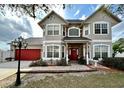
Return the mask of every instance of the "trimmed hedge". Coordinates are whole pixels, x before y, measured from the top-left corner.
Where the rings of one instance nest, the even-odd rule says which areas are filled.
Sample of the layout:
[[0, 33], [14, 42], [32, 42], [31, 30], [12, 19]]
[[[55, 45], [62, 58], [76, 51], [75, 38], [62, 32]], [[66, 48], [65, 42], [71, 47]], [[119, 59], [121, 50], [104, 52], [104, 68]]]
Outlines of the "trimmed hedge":
[[62, 60], [57, 60], [56, 65], [59, 66], [68, 66], [71, 65], [66, 63], [66, 59], [60, 59]]
[[122, 70], [124, 70], [124, 58], [118, 58], [120, 57], [116, 58], [104, 58], [101, 62], [101, 64], [108, 67], [117, 69]]
[[42, 59], [39, 60], [35, 62], [32, 62], [29, 66], [29, 67], [42, 66], [48, 66], [48, 64], [46, 62], [42, 61]]

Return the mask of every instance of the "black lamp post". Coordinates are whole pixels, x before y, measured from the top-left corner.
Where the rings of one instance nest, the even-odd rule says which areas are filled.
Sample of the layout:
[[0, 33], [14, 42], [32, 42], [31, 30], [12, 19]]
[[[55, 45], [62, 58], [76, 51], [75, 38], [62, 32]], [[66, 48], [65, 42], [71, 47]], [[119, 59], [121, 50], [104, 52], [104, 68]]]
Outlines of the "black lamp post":
[[20, 64], [21, 52], [21, 48], [26, 48], [28, 44], [21, 36], [19, 38], [14, 40], [13, 42], [12, 40], [12, 47], [13, 45], [15, 49], [18, 48], [19, 50], [19, 54], [18, 65], [17, 74], [15, 86], [17, 86], [21, 84], [20, 75]]

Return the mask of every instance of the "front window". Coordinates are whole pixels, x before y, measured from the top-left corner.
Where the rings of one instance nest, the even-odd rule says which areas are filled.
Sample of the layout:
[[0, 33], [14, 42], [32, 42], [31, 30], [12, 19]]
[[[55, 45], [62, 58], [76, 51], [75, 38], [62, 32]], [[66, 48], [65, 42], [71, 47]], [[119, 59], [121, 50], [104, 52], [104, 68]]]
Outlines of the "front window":
[[52, 57], [53, 51], [53, 46], [47, 46], [47, 57], [50, 58]]
[[59, 35], [59, 25], [55, 25], [51, 24], [52, 25], [48, 25], [47, 28], [47, 35]]
[[108, 34], [108, 24], [106, 23], [96, 23], [94, 24], [95, 34]]
[[47, 46], [47, 58], [59, 58], [59, 46]]
[[88, 30], [85, 30], [85, 35], [88, 35], [89, 34]]
[[97, 58], [104, 58], [108, 57], [108, 46], [104, 45], [96, 45], [95, 47], [95, 51], [94, 51], [96, 59]]
[[78, 28], [73, 27], [69, 29], [69, 34], [68, 32], [69, 37], [79, 37], [80, 36], [80, 32], [79, 28]]

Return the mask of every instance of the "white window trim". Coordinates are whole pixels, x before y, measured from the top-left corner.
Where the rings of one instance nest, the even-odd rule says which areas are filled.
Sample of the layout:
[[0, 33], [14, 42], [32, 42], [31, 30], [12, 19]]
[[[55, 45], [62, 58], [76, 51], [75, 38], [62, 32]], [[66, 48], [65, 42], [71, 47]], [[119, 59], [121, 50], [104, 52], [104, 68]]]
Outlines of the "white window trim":
[[[60, 56], [63, 58], [65, 58], [65, 45], [62, 45], [61, 48], [64, 47], [64, 57]], [[62, 48], [61, 50], [61, 56], [62, 54]]]
[[[83, 34], [84, 36], [88, 36], [90, 33], [90, 24], [88, 24], [88, 27], [87, 27], [84, 26], [83, 30]], [[88, 35], [85, 35], [85, 30], [88, 30]]]
[[61, 24], [46, 24], [46, 35], [49, 36], [58, 36], [58, 35], [53, 35], [55, 34], [51, 35], [48, 35], [48, 26], [53, 25], [58, 25], [59, 27], [59, 36], [60, 35], [61, 28]]
[[112, 42], [112, 40], [92, 40], [92, 42]]
[[[68, 30], [68, 37], [80, 37], [80, 28], [76, 27], [70, 27]], [[74, 36], [70, 36], [69, 33], [70, 29], [78, 29], [78, 36], [72, 35]]]
[[[100, 46], [98, 45], [102, 46], [100, 45], [108, 46], [108, 57], [110, 57], [110, 45], [106, 44], [94, 44], [93, 47], [93, 59], [95, 56], [95, 46]], [[100, 49], [100, 51], [101, 51], [101, 50]]]
[[[110, 25], [109, 27], [109, 22], [103, 21], [96, 21], [98, 22], [93, 22], [93, 34], [96, 35], [108, 35], [109, 34], [109, 30], [111, 29], [109, 29]], [[107, 33], [108, 34], [102, 34], [100, 30], [100, 34], [95, 34], [95, 24], [102, 24], [106, 23], [107, 25], [107, 30], [108, 28]]]
[[[65, 28], [62, 24], [62, 36], [65, 37], [66, 35], [66, 26]], [[65, 31], [65, 34], [63, 36], [63, 32]]]
[[[49, 44], [45, 46], [45, 51], [46, 49], [45, 54], [45, 60], [52, 60], [50, 59], [55, 60], [59, 60], [60, 58], [60, 52], [61, 54], [60, 49], [60, 45], [56, 44]], [[47, 46], [59, 46], [59, 57], [57, 58], [51, 57], [53, 58], [48, 58], [47, 55]]]

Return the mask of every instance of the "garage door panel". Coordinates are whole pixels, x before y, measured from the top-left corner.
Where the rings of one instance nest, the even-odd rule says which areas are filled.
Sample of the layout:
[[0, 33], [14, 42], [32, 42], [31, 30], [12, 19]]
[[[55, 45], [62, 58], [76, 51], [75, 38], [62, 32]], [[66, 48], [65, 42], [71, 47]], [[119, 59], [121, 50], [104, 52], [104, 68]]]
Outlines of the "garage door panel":
[[[41, 49], [21, 49], [21, 58], [19, 59], [24, 60], [32, 61], [35, 60], [39, 60], [41, 57]], [[17, 61], [19, 58], [19, 49], [16, 49], [15, 58]]]

